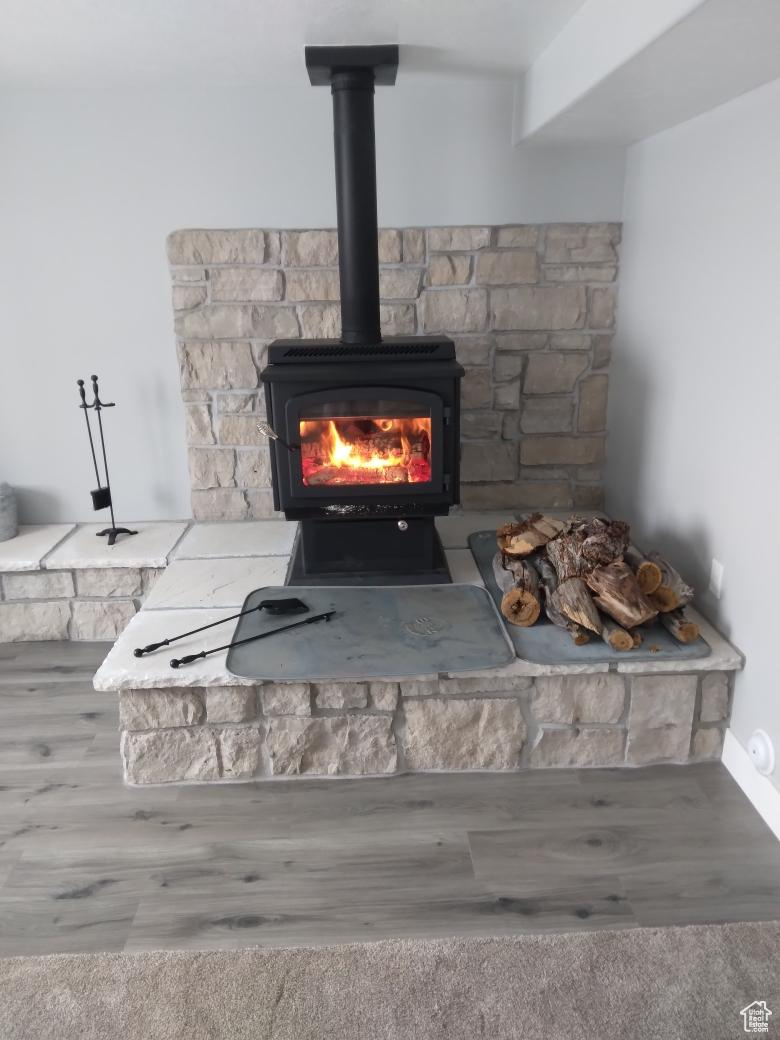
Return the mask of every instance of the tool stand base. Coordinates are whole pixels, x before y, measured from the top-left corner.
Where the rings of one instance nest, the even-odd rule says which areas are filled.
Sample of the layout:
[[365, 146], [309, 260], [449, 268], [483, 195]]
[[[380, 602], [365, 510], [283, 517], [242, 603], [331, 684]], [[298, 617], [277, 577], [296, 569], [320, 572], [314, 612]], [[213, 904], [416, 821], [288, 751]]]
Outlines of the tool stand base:
[[113, 546], [117, 540], [118, 536], [123, 534], [130, 535], [136, 534], [138, 532], [122, 527], [110, 527], [96, 533], [97, 538], [98, 537], [108, 536], [108, 546]]

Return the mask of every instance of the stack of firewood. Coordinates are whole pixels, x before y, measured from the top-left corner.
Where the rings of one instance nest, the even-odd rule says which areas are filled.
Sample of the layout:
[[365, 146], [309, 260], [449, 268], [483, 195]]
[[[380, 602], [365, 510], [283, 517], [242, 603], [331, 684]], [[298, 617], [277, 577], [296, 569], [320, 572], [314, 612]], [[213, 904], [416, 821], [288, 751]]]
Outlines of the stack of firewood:
[[629, 526], [621, 521], [577, 517], [561, 520], [536, 513], [518, 522], [509, 522], [497, 530], [498, 550], [493, 561], [493, 574], [502, 594], [501, 613], [512, 624], [528, 628], [544, 614], [554, 624], [567, 630], [577, 646], [586, 643], [596, 634], [616, 651], [628, 651], [641, 645], [643, 637], [640, 627], [657, 619], [683, 645], [699, 638], [698, 625], [687, 617], [684, 609], [695, 593], [674, 568], [655, 551], [645, 556], [629, 544]]

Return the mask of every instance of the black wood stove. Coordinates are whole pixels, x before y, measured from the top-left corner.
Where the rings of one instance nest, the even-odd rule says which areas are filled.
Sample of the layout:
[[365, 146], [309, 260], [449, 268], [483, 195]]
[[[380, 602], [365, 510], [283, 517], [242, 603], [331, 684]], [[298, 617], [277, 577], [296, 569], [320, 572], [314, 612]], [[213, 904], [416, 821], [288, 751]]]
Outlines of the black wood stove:
[[333, 97], [342, 329], [342, 340], [284, 340], [269, 345], [269, 363], [262, 373], [269, 422], [258, 427], [270, 437], [275, 508], [301, 523], [287, 584], [391, 583], [396, 584], [447, 582], [451, 579], [433, 520], [459, 501], [459, 422], [461, 366], [456, 362], [453, 342], [445, 337], [381, 338], [379, 323], [378, 247], [373, 93], [375, 84], [393, 85], [398, 65], [398, 46], [370, 47], [306, 47], [306, 62], [312, 85], [330, 85]]

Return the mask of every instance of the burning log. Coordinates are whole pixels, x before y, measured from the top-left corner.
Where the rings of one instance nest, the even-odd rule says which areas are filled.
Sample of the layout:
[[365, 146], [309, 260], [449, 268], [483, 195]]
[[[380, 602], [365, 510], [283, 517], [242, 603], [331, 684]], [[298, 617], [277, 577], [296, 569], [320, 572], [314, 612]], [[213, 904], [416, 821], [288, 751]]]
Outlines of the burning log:
[[657, 590], [662, 581], [662, 574], [661, 569], [656, 562], [647, 558], [633, 546], [629, 546], [624, 555], [624, 559], [635, 573], [639, 586], [643, 593], [649, 595]]
[[684, 581], [680, 575], [660, 554], [654, 552], [649, 554], [649, 558], [659, 567], [661, 574], [661, 582], [650, 598], [659, 612], [664, 613], [679, 609], [690, 603], [694, 596], [694, 590]]
[[[609, 618], [602, 618], [602, 638], [613, 650], [621, 652], [628, 651], [634, 649], [636, 644], [632, 633], [628, 631]], [[641, 636], [639, 638], [641, 642]]]
[[541, 601], [538, 575], [533, 565], [528, 561], [519, 559], [511, 560], [498, 552], [493, 559], [493, 571], [496, 582], [503, 595], [500, 607], [502, 615], [511, 623], [520, 627], [530, 627], [539, 619], [541, 608]]
[[590, 641], [590, 636], [587, 630], [580, 625], [566, 617], [554, 606], [552, 597], [558, 586], [558, 579], [554, 569], [547, 559], [541, 557], [535, 562], [540, 578], [540, 585], [544, 594], [545, 613], [550, 621], [557, 626], [566, 629], [569, 633], [575, 645], [584, 645]]
[[657, 611], [652, 602], [642, 593], [635, 575], [628, 565], [621, 560], [615, 560], [609, 565], [597, 568], [587, 575], [586, 580], [588, 586], [596, 595], [595, 602], [598, 607], [625, 628], [633, 628], [656, 617]]
[[497, 540], [499, 548], [506, 556], [524, 557], [544, 546], [552, 539], [568, 528], [568, 523], [539, 513], [533, 513], [523, 521], [507, 523], [497, 530]]
[[699, 637], [699, 626], [686, 617], [684, 610], [680, 609], [674, 611], [664, 612], [659, 615], [659, 620], [678, 642], [685, 644], [694, 643]]

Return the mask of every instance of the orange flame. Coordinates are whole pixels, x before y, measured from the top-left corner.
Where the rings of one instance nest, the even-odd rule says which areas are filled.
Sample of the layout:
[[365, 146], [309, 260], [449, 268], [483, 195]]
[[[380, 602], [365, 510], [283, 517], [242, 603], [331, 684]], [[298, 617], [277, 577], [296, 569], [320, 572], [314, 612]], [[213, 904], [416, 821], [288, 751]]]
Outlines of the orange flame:
[[299, 426], [304, 484], [324, 484], [424, 482], [430, 480], [431, 419], [427, 417], [398, 419], [369, 417], [355, 417], [338, 419], [302, 420]]

